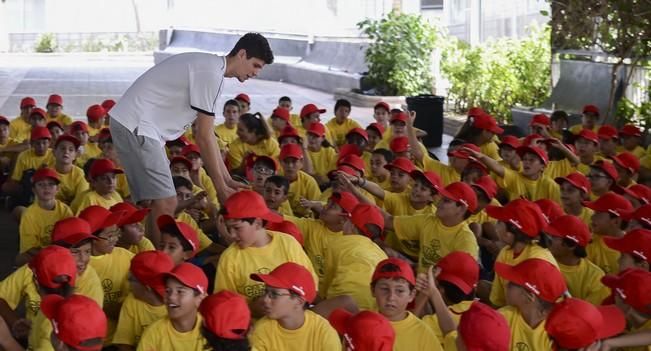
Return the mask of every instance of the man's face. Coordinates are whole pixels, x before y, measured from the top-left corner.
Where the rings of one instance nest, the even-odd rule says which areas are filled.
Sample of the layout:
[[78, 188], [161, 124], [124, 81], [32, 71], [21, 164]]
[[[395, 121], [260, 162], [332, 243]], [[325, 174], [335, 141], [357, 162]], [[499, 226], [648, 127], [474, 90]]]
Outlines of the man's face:
[[236, 56], [237, 56], [239, 64], [239, 69], [237, 73], [237, 79], [241, 82], [243, 82], [250, 78], [253, 78], [257, 76], [266, 63], [262, 60], [254, 57], [248, 58], [245, 50], [241, 49]]

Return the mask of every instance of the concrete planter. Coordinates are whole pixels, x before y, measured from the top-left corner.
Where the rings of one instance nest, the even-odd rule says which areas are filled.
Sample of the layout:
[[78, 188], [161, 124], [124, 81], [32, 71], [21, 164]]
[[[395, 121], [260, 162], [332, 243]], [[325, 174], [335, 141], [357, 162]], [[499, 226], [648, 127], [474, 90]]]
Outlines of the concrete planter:
[[382, 101], [387, 103], [393, 107], [398, 107], [406, 104], [406, 96], [382, 96], [366, 95], [357, 93], [347, 89], [339, 88], [341, 89], [335, 89], [334, 98], [337, 99], [345, 99], [350, 101], [352, 105], [366, 107], [374, 107], [378, 102]]

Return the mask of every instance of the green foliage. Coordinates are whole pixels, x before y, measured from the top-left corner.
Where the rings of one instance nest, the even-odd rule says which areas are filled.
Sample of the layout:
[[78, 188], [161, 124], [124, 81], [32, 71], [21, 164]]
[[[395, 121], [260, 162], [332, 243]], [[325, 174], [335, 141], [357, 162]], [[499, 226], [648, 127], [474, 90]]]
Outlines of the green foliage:
[[35, 51], [41, 53], [49, 53], [54, 52], [57, 46], [56, 41], [55, 35], [52, 33], [43, 33], [39, 38], [35, 46]]
[[358, 23], [358, 27], [372, 40], [366, 52], [366, 59], [369, 67], [368, 80], [374, 87], [377, 95], [413, 95], [432, 92], [433, 78], [431, 72], [431, 54], [435, 47], [438, 35], [436, 29], [419, 16], [400, 13], [393, 11], [385, 18], [378, 20], [368, 19]]
[[549, 40], [549, 28], [531, 27], [530, 36], [519, 40], [504, 38], [472, 47], [468, 44], [453, 37], [448, 38], [443, 49], [441, 64], [442, 73], [450, 81], [449, 100], [454, 101], [454, 108], [458, 111], [463, 111], [472, 106], [479, 106], [502, 120], [509, 121], [511, 108], [515, 105], [536, 106], [543, 102], [550, 94], [550, 85], [551, 69], [550, 64], [551, 54]]
[[[628, 123], [635, 124], [641, 127], [647, 131], [651, 129], [651, 86], [647, 86], [644, 90], [645, 97], [644, 101], [639, 104], [636, 104], [632, 101], [624, 97], [618, 102], [616, 111], [617, 121], [621, 125]], [[647, 74], [647, 79], [651, 79], [651, 65]]]

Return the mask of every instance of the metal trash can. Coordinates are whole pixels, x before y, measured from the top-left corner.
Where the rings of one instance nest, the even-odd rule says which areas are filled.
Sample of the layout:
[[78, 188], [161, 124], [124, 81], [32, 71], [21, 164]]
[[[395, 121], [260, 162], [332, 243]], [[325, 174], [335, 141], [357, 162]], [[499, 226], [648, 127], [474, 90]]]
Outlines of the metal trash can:
[[423, 140], [423, 144], [427, 147], [439, 147], [442, 145], [443, 127], [443, 113], [444, 97], [433, 95], [419, 95], [417, 96], [411, 96], [406, 98], [407, 105], [409, 110], [416, 111], [417, 115], [415, 123], [415, 127], [423, 130], [427, 132], [427, 136]]

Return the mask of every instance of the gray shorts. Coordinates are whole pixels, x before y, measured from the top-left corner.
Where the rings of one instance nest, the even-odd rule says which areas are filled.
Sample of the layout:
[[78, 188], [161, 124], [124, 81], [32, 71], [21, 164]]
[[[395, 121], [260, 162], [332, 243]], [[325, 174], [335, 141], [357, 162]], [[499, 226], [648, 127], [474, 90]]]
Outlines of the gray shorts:
[[176, 192], [173, 183], [169, 163], [164, 146], [157, 140], [143, 136], [136, 135], [135, 131], [131, 131], [116, 121], [112, 119], [110, 125], [111, 136], [121, 164], [126, 174], [133, 203], [145, 200], [156, 200], [176, 196]]

